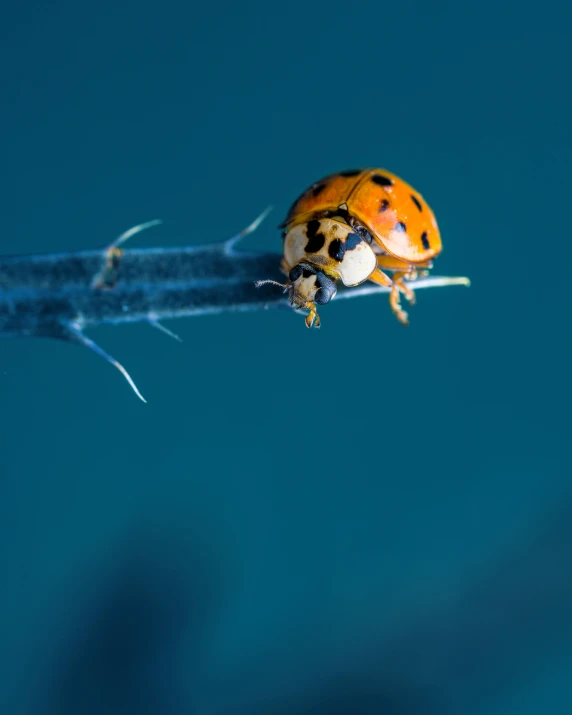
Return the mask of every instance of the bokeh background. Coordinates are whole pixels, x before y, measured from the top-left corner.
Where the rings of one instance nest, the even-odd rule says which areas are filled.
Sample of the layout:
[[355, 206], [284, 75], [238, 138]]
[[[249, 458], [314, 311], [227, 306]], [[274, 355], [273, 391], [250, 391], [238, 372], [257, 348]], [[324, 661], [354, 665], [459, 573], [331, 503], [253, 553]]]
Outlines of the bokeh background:
[[494, 1], [219, 3], [107, 1], [82, 3], [58, 1], [6, 4], [0, 24], [2, 254], [102, 247], [132, 224], [161, 217], [165, 224], [135, 238], [139, 246], [197, 244], [232, 236], [271, 203], [275, 211], [249, 242], [250, 248], [280, 247], [277, 225], [298, 192], [320, 177], [338, 169], [378, 165], [402, 175], [423, 194], [437, 213], [445, 245], [437, 273], [471, 276], [473, 286], [421, 292], [408, 329], [399, 326], [380, 297], [333, 303], [322, 310], [323, 330], [307, 332], [299, 316], [272, 312], [196, 318], [170, 325], [185, 339], [182, 346], [143, 325], [95, 329], [90, 335], [126, 365], [149, 402], [139, 403], [118, 373], [89, 351], [53, 341], [3, 341], [0, 356], [0, 657], [0, 712], [19, 714], [381, 715], [570, 713], [572, 706], [572, 520], [570, 400], [570, 259], [572, 10], [566, 3]]

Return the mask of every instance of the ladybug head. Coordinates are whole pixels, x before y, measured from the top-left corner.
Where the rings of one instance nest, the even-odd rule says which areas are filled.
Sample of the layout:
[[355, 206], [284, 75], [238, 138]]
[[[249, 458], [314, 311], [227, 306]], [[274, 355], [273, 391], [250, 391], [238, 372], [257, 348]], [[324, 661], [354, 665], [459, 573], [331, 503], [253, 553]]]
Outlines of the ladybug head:
[[301, 262], [293, 267], [290, 271], [289, 276], [289, 291], [291, 304], [304, 308], [310, 303], [314, 302], [321, 305], [327, 304], [336, 294], [336, 284], [334, 280], [317, 267], [305, 262]]
[[335, 280], [324, 272], [320, 268], [305, 262], [300, 262], [290, 270], [287, 284], [282, 284], [272, 280], [264, 280], [256, 281], [255, 285], [259, 287], [264, 284], [271, 283], [283, 288], [288, 295], [291, 305], [304, 309], [312, 309], [312, 303], [323, 305], [329, 302], [337, 293]]

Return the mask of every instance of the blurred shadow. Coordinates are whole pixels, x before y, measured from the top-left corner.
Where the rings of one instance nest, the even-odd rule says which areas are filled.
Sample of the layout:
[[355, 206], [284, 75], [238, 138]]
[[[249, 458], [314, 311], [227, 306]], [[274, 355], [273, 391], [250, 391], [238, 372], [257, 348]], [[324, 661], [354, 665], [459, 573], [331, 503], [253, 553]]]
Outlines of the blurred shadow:
[[409, 629], [393, 637], [375, 656], [376, 661], [391, 670], [409, 674], [413, 682], [430, 682], [459, 713], [491, 703], [500, 695], [530, 679], [554, 656], [572, 649], [572, 499], [566, 494], [558, 506], [542, 514], [533, 516], [534, 521], [522, 541], [489, 565], [475, 570], [465, 587], [452, 594], [447, 607], [423, 609], [423, 618], [413, 619]]
[[355, 676], [331, 678], [326, 684], [322, 683], [322, 694], [315, 693], [306, 696], [306, 702], [293, 704], [279, 708], [269, 706], [259, 711], [259, 715], [334, 715], [450, 715], [450, 712], [436, 694], [427, 689], [417, 689], [405, 683], [386, 682], [380, 677], [376, 682], [370, 678], [366, 678]]
[[67, 627], [69, 635], [51, 667], [49, 694], [39, 712], [61, 715], [90, 715], [113, 714], [132, 715], [192, 713], [188, 685], [179, 681], [182, 639], [187, 657], [190, 643], [201, 640], [204, 625], [213, 601], [212, 575], [205, 569], [204, 560], [194, 558], [187, 545], [182, 549], [179, 541], [159, 541], [139, 536], [133, 538], [131, 544], [119, 546], [120, 557], [108, 567], [85, 598], [85, 602]]
[[[557, 510], [542, 516], [513, 548], [487, 566], [473, 571], [466, 584], [440, 603], [421, 602], [414, 612], [401, 616], [392, 633], [364, 648], [348, 648], [343, 661], [334, 662], [325, 650], [321, 667], [312, 673], [313, 689], [288, 689], [288, 680], [261, 706], [259, 685], [264, 683], [265, 662], [236, 663], [236, 677], [252, 692], [250, 705], [228, 703], [226, 708], [200, 712], [251, 715], [443, 715], [484, 711], [500, 694], [530, 678], [560, 649], [572, 648], [572, 499], [565, 500]], [[70, 634], [55, 657], [49, 696], [39, 712], [60, 715], [109, 715], [194, 714], [193, 685], [200, 687], [196, 672], [216, 618], [214, 594], [222, 591], [202, 559], [177, 539], [154, 541], [137, 537], [91, 590], [68, 630]], [[362, 644], [368, 623], [364, 623], [355, 641]]]
[[[347, 652], [348, 668], [331, 664], [325, 652], [323, 671], [314, 675], [319, 683], [312, 692], [289, 693], [287, 705], [277, 700], [260, 708], [240, 708], [241, 715], [365, 715], [442, 715], [484, 712], [497, 697], [533, 678], [536, 672], [561, 652], [572, 652], [572, 500], [568, 495], [556, 509], [539, 517], [521, 543], [489, 565], [475, 571], [465, 586], [456, 593], [446, 594], [446, 606], [422, 603], [407, 623], [403, 615], [393, 633], [365, 650]], [[358, 641], [363, 643], [363, 633], [359, 633]]]
[[399, 689], [393, 684], [376, 683], [366, 682], [357, 679], [346, 681], [334, 681], [328, 694], [324, 696], [322, 700], [302, 709], [302, 715], [422, 715], [447, 715], [448, 710], [444, 709], [444, 704], [435, 699], [433, 694]]

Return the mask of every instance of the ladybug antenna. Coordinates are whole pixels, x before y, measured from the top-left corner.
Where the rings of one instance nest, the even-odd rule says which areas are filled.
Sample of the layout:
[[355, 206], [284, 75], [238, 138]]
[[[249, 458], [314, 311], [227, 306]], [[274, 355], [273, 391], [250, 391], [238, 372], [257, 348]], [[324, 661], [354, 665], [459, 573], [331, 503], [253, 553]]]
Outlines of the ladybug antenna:
[[271, 284], [275, 285], [284, 289], [284, 292], [287, 292], [289, 290], [290, 286], [289, 284], [282, 284], [276, 281], [269, 279], [265, 279], [267, 280], [258, 280], [254, 283], [257, 288], [261, 287], [263, 285], [267, 284]]
[[275, 285], [282, 288], [284, 294], [288, 294], [289, 301], [291, 305], [293, 305], [298, 302], [295, 299], [295, 290], [293, 284], [290, 282], [283, 284], [271, 279], [267, 279], [265, 280], [259, 280], [255, 281], [255, 286], [258, 288], [264, 285], [269, 284]]

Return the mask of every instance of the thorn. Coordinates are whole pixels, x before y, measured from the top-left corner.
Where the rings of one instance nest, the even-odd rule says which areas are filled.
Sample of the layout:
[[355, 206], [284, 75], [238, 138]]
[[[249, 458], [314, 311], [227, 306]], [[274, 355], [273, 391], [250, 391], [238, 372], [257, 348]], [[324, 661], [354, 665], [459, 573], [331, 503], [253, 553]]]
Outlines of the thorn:
[[156, 318], [152, 317], [148, 317], [149, 324], [177, 341], [182, 343], [183, 341], [181, 337], [160, 323]]
[[140, 224], [129, 229], [116, 238], [104, 251], [105, 260], [105, 264], [101, 271], [95, 275], [92, 281], [92, 287], [96, 289], [109, 289], [114, 287], [117, 281], [119, 267], [123, 251], [119, 246], [135, 234], [150, 227], [160, 224], [162, 220], [154, 220]]
[[436, 287], [459, 286], [471, 287], [471, 280], [467, 277], [450, 277], [430, 276], [425, 280], [421, 279], [416, 282], [410, 282], [410, 285], [415, 287], [419, 284], [423, 284], [427, 287]]
[[226, 248], [227, 251], [232, 250], [237, 243], [248, 235], [254, 232], [273, 209], [273, 206], [268, 206], [255, 220], [235, 236], [225, 240]]
[[117, 248], [131, 237], [136, 234], [153, 226], [161, 224], [163, 222], [158, 219], [156, 220], [152, 220], [135, 226], [129, 229], [116, 238], [112, 243], [108, 246], [107, 251]]
[[273, 206], [268, 206], [253, 222], [239, 233], [237, 237], [242, 238], [255, 231], [273, 209]]
[[77, 325], [71, 324], [68, 327], [71, 332], [72, 336], [76, 341], [85, 346], [103, 358], [119, 370], [138, 397], [145, 403], [147, 402], [138, 389], [133, 380], [125, 368], [120, 363], [107, 353], [92, 340], [84, 335], [80, 328]]

